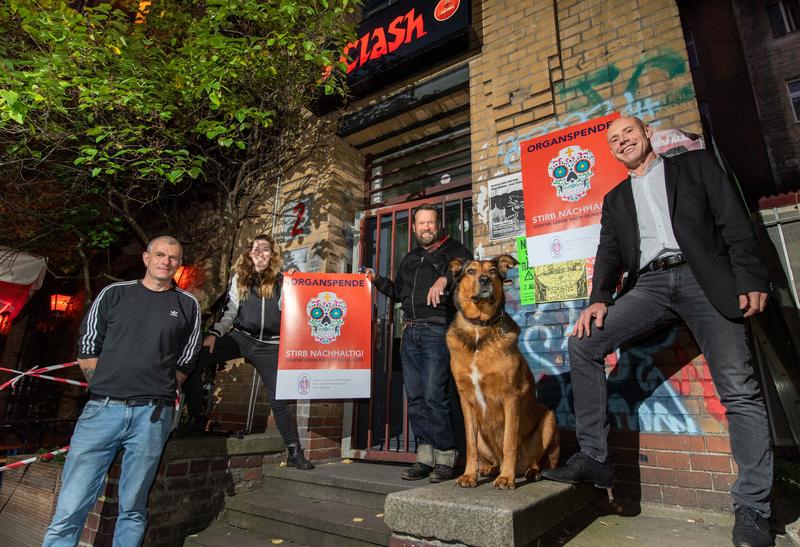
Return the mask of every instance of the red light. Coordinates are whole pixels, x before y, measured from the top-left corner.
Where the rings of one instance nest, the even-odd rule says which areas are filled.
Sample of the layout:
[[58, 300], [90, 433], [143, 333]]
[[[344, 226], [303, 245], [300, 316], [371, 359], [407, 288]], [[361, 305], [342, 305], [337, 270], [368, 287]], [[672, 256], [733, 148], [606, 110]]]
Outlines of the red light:
[[51, 311], [61, 312], [65, 312], [69, 311], [72, 302], [73, 296], [70, 295], [54, 294], [50, 298], [50, 307]]
[[177, 286], [184, 290], [188, 290], [194, 284], [197, 272], [197, 267], [189, 265], [182, 265], [177, 270], [173, 278]]

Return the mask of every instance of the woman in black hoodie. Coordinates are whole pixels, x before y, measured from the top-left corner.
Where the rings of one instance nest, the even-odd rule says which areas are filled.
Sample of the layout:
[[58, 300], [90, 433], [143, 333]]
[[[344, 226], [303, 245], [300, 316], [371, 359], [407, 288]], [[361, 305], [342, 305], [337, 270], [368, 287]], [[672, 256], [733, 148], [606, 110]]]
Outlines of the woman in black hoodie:
[[201, 370], [208, 365], [243, 357], [254, 365], [263, 381], [276, 425], [288, 450], [287, 465], [301, 469], [313, 469], [314, 465], [305, 458], [300, 442], [296, 423], [289, 409], [289, 400], [275, 400], [279, 338], [281, 318], [281, 286], [283, 279], [280, 269], [282, 264], [281, 249], [269, 235], [258, 235], [252, 240], [249, 251], [242, 254], [235, 263], [226, 306], [221, 319], [209, 330], [210, 334], [203, 340], [203, 348], [196, 367]]

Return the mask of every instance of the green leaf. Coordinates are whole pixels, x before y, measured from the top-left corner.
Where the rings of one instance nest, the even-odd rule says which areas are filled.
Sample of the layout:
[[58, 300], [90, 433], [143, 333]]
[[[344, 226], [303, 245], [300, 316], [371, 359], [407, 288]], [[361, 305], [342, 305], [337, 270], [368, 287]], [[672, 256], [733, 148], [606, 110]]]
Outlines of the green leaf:
[[97, 167], [91, 170], [91, 177], [95, 177], [100, 174], [100, 173], [102, 170], [101, 168]]
[[178, 169], [174, 169], [169, 173], [167, 174], [167, 178], [170, 182], [174, 184], [175, 183], [182, 177], [185, 171], [183, 169], [177, 168]]

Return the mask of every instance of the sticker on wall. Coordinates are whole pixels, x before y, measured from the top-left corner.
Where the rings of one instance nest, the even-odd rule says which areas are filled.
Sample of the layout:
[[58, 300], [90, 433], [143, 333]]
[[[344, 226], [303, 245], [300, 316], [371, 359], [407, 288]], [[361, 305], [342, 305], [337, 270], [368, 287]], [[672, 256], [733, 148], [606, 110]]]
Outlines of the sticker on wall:
[[535, 267], [535, 298], [537, 303], [582, 299], [588, 297], [586, 273], [586, 259], [578, 259], [552, 264], [543, 265]]
[[510, 175], [488, 180], [489, 206], [489, 234], [491, 240], [496, 240], [514, 237], [525, 233], [525, 217], [523, 200], [522, 179], [521, 172]]
[[532, 305], [536, 303], [535, 290], [535, 284], [534, 269], [528, 266], [527, 247], [526, 237], [524, 235], [517, 238], [515, 243], [517, 252], [519, 279], [520, 303], [523, 305]]
[[292, 250], [283, 252], [283, 269], [286, 270], [294, 268], [301, 272], [308, 271], [307, 263], [308, 247], [302, 247]]

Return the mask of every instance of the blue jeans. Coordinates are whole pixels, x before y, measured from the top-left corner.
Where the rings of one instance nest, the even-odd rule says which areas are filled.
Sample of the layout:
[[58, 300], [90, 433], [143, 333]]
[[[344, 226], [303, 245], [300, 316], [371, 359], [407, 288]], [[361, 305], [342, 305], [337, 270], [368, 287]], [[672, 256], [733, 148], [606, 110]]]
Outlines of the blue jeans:
[[598, 330], [592, 323], [591, 336], [569, 338], [569, 351], [577, 437], [582, 452], [600, 461], [607, 460], [609, 423], [607, 412], [607, 390], [603, 357], [619, 346], [652, 332], [679, 319], [684, 321], [692, 333], [707, 361], [710, 372], [728, 420], [732, 455], [739, 468], [739, 475], [731, 490], [736, 506], [747, 506], [769, 517], [773, 469], [769, 425], [764, 401], [754, 373], [744, 321], [727, 319], [712, 305], [697, 282], [689, 266], [685, 264], [666, 270], [647, 273], [641, 276], [632, 290], [621, 297], [608, 309], [603, 328]]
[[417, 323], [404, 323], [400, 353], [404, 383], [408, 405], [408, 414], [411, 427], [417, 438], [417, 446], [427, 444], [440, 451], [455, 450], [456, 444], [451, 417], [449, 388], [451, 379], [449, 354], [445, 339], [447, 325]]
[[148, 494], [154, 480], [165, 443], [170, 433], [174, 409], [169, 405], [164, 406], [158, 421], [151, 423], [150, 418], [154, 405], [130, 407], [123, 404], [90, 400], [86, 405], [74, 431], [62, 476], [63, 481], [54, 516], [44, 538], [43, 546], [73, 546], [77, 545], [89, 511], [103, 490], [107, 473], [119, 450], [124, 449], [118, 488], [119, 508], [113, 541], [114, 546], [125, 547], [138, 546], [142, 540], [147, 523], [147, 504]]

